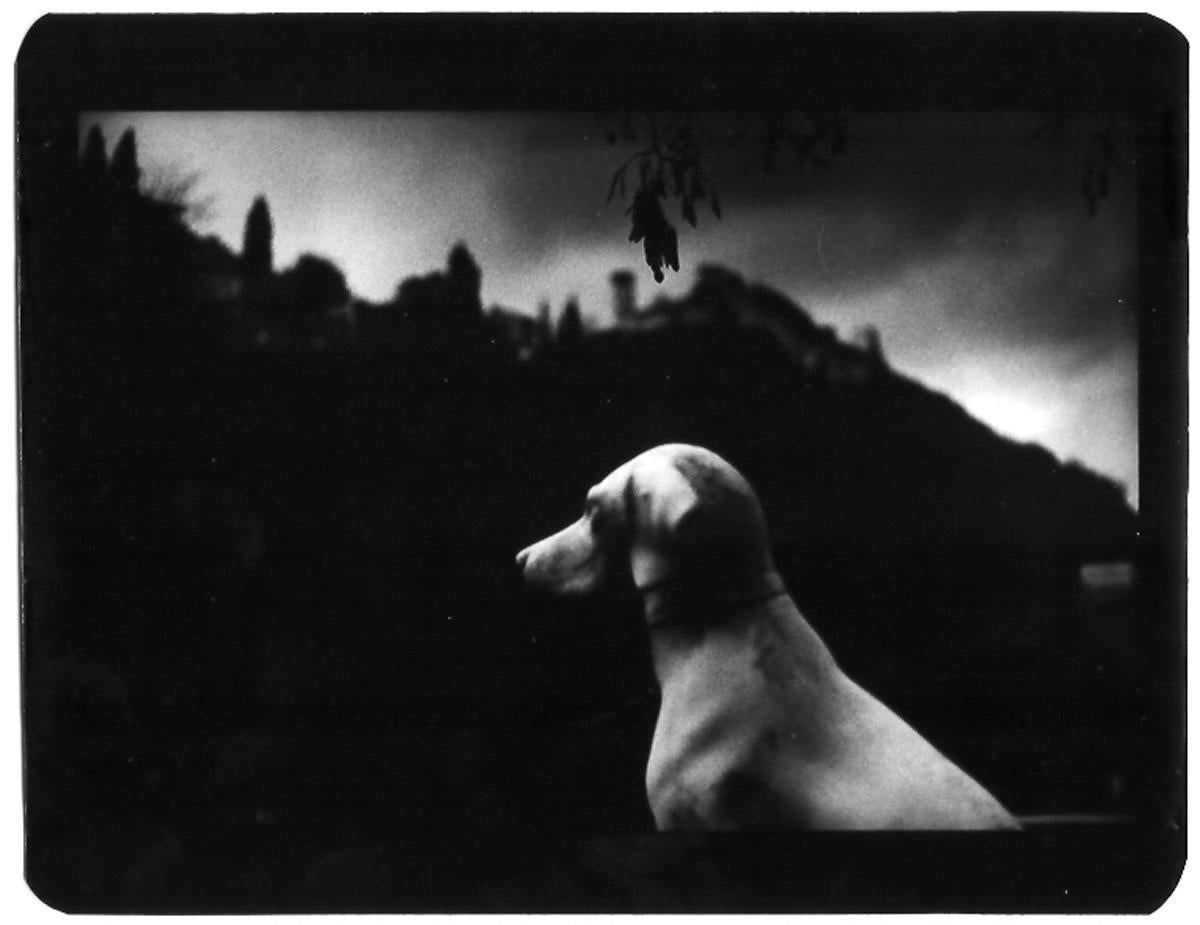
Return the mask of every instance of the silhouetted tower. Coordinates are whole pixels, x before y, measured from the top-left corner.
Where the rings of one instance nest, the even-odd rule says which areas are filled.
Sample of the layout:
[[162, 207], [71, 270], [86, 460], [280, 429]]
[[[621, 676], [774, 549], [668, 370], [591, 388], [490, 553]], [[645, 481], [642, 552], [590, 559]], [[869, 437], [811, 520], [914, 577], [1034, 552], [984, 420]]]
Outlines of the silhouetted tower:
[[613, 304], [615, 321], [619, 324], [633, 319], [636, 314], [636, 278], [633, 272], [626, 270], [613, 271], [610, 277], [613, 295]]
[[573, 344], [581, 340], [584, 334], [584, 328], [579, 303], [577, 299], [573, 297], [568, 300], [558, 321], [555, 336], [556, 342], [560, 344]]
[[242, 268], [244, 277], [249, 281], [257, 281], [270, 276], [273, 270], [273, 227], [268, 205], [264, 197], [260, 195], [256, 198], [247, 214], [244, 231], [242, 255]]
[[132, 129], [127, 129], [122, 135], [115, 148], [109, 170], [109, 176], [113, 185], [117, 190], [127, 193], [137, 193], [141, 173], [137, 160], [137, 150], [135, 136]]
[[853, 343], [866, 354], [873, 363], [880, 365], [884, 363], [879, 330], [874, 325], [865, 325], [855, 331], [853, 337]]

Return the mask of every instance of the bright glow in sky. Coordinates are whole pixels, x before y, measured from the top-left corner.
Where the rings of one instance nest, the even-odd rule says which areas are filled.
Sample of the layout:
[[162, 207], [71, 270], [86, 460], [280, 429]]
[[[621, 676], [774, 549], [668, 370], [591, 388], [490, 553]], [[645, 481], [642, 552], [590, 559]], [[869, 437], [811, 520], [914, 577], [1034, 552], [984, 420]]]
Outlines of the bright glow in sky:
[[99, 123], [111, 147], [126, 127], [135, 128], [142, 170], [200, 174], [196, 197], [210, 200], [209, 215], [195, 226], [239, 250], [246, 212], [256, 195], [265, 195], [272, 210], [276, 267], [286, 267], [305, 251], [320, 254], [340, 265], [356, 295], [379, 302], [390, 297], [401, 279], [442, 267], [452, 245], [464, 239], [483, 270], [483, 301], [532, 313], [543, 299], [557, 311], [573, 295], [593, 325], [612, 317], [608, 275], [622, 266], [637, 271], [640, 301], [687, 292], [698, 263], [717, 262], [782, 291], [845, 336], [864, 323], [876, 326], [892, 367], [948, 394], [999, 433], [1037, 443], [1119, 480], [1137, 502], [1136, 238], [1133, 166], [1118, 162], [1110, 196], [1091, 219], [1079, 193], [1086, 135], [1036, 136], [1037, 120], [1017, 115], [852, 115], [848, 154], [828, 170], [764, 176], [752, 144], [724, 144], [718, 130], [706, 148], [707, 170], [722, 195], [722, 221], [702, 209], [696, 230], [680, 223], [682, 271], [658, 287], [627, 238], [626, 202], [604, 202], [610, 176], [633, 148], [604, 143], [604, 123], [592, 116], [491, 113], [118, 113], [83, 117], [82, 128]]

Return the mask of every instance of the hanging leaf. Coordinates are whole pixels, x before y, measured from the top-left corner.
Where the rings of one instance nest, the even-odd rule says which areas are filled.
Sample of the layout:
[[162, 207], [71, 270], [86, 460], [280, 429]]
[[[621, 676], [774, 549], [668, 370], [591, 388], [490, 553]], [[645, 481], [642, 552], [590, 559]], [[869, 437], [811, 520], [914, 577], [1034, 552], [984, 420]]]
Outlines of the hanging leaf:
[[658, 198], [647, 188], [643, 187], [636, 194], [629, 211], [632, 218], [632, 225], [629, 240], [636, 243], [652, 233], [666, 221], [661, 209]]
[[619, 187], [623, 187], [623, 182], [624, 166], [614, 173], [608, 192], [606, 199], [606, 203], [611, 203], [612, 200]]
[[677, 160], [673, 160], [670, 165], [673, 185], [673, 191], [675, 195], [683, 195], [686, 188], [686, 178], [685, 169], [681, 161]]
[[670, 267], [673, 271], [678, 272], [679, 268], [678, 243], [678, 238], [674, 227], [667, 223], [665, 229], [663, 255], [666, 265]]
[[635, 196], [630, 212], [632, 217], [632, 226], [629, 238], [632, 242], [642, 241], [646, 263], [652, 271], [656, 281], [661, 283], [664, 279], [663, 266], [668, 266], [677, 272], [679, 266], [677, 233], [675, 229], [665, 218], [657, 195], [650, 188], [642, 187]]
[[696, 227], [697, 218], [693, 202], [690, 197], [684, 197], [681, 210], [683, 217], [692, 227]]
[[656, 196], [661, 197], [667, 195], [664, 170], [661, 160], [657, 164], [654, 174], [653, 181], [651, 185], [652, 189]]
[[[679, 217], [693, 228], [698, 226], [698, 202], [708, 199], [712, 213], [719, 221], [724, 215], [716, 189], [711, 187], [702, 165], [702, 150], [694, 130], [692, 113], [683, 113], [673, 119], [652, 113], [643, 115], [642, 134], [646, 142], [644, 149], [635, 153], [611, 179], [607, 199], [610, 203], [618, 193], [625, 199], [627, 183], [634, 200], [625, 214], [631, 215], [630, 240], [643, 246], [647, 263], [660, 283], [667, 267], [678, 268], [678, 237], [675, 227], [664, 217], [671, 199], [679, 199]], [[792, 154], [801, 173], [807, 163], [825, 171], [847, 148], [847, 121], [843, 113], [776, 113], [768, 114], [764, 133], [757, 136], [763, 171], [777, 174], [783, 157], [791, 168]], [[623, 132], [626, 140], [636, 140], [633, 115], [626, 113], [606, 136], [610, 144]], [[1084, 193], [1091, 203], [1106, 194], [1108, 176], [1090, 179]], [[749, 129], [738, 133], [728, 127], [722, 129], [729, 138], [750, 137]], [[1101, 149], [1101, 141], [1092, 141], [1093, 149]], [[636, 171], [627, 175], [626, 168], [633, 168], [636, 161]], [[712, 133], [707, 131], [701, 136], [707, 139]]]

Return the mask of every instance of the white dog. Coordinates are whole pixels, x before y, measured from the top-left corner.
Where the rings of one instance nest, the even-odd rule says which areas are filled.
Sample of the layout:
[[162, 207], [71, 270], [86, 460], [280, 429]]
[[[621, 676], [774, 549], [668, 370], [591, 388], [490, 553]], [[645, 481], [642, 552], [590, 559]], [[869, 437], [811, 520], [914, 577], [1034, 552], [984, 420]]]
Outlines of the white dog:
[[844, 674], [820, 638], [800, 614], [774, 567], [760, 504], [748, 483], [733, 467], [712, 452], [688, 445], [657, 446], [619, 467], [589, 491], [582, 519], [519, 553], [516, 560], [530, 584], [559, 593], [585, 593], [599, 586], [610, 569], [627, 567], [643, 598], [654, 667], [663, 694], [645, 780], [657, 828], [966, 829], [1017, 828], [1015, 820], [984, 788], [945, 757], [898, 716]]

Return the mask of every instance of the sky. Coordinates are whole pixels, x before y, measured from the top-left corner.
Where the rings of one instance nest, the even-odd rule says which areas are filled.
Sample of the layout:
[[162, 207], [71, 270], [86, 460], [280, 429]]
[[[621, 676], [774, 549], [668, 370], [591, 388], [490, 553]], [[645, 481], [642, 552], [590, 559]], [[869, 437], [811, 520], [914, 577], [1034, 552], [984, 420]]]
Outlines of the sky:
[[1094, 125], [1079, 120], [1051, 131], [1036, 114], [850, 113], [846, 153], [825, 170], [781, 157], [774, 173], [763, 171], [761, 114], [712, 114], [699, 118], [704, 167], [722, 202], [720, 220], [701, 204], [696, 229], [680, 221], [677, 203], [667, 209], [680, 231], [681, 270], [657, 285], [628, 234], [627, 199], [605, 200], [614, 171], [647, 141], [646, 117], [635, 122], [637, 138], [608, 143], [609, 119], [600, 114], [478, 113], [156, 113], [84, 114], [81, 127], [100, 124], [110, 147], [127, 127], [135, 130], [144, 178], [197, 175], [192, 195], [207, 206], [193, 227], [240, 250], [246, 212], [259, 194], [271, 205], [276, 268], [288, 267], [302, 252], [321, 254], [341, 267], [355, 295], [385, 301], [403, 278], [442, 268], [451, 246], [464, 240], [483, 270], [482, 301], [530, 313], [547, 300], [555, 313], [573, 296], [594, 327], [612, 320], [609, 274], [620, 267], [636, 271], [639, 302], [686, 293], [700, 264], [718, 263], [781, 291], [845, 338], [868, 323], [877, 328], [892, 368], [950, 396], [999, 433], [1043, 446], [1119, 481], [1137, 505], [1136, 178], [1131, 142], [1121, 125], [1109, 125], [1117, 142], [1108, 194], [1092, 217], [1081, 192]]

